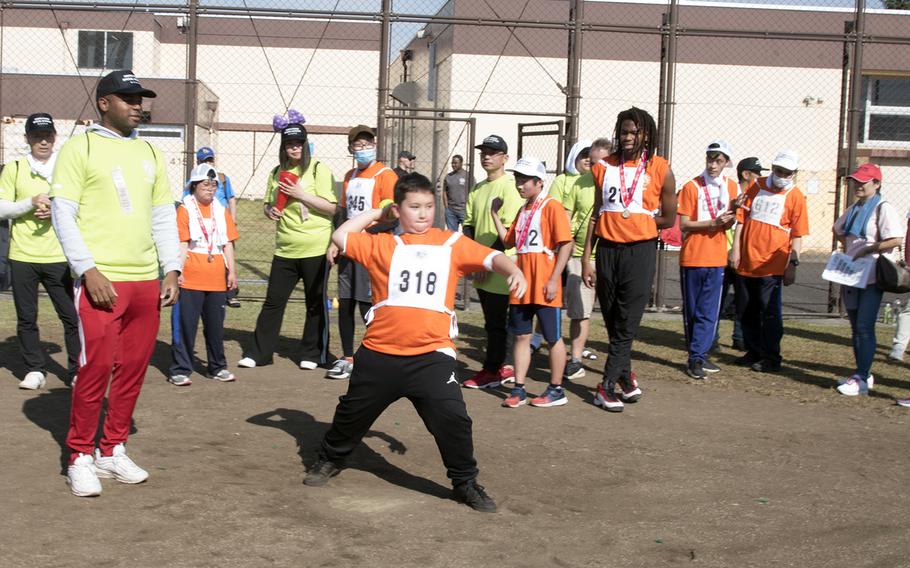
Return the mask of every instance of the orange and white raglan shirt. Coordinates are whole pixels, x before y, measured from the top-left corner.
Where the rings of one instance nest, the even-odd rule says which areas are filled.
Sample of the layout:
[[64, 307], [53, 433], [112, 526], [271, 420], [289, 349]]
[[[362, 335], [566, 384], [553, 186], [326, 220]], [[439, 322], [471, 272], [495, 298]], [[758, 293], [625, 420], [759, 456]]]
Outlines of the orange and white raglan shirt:
[[432, 228], [423, 234], [405, 233], [399, 236], [383, 233], [348, 233], [341, 253], [366, 267], [370, 276], [374, 304], [367, 318], [367, 328], [361, 344], [366, 348], [389, 355], [412, 356], [438, 351], [455, 356], [454, 337], [458, 334], [453, 310], [458, 280], [466, 274], [492, 269], [493, 258], [501, 253], [451, 231]]
[[762, 177], [753, 182], [746, 191], [745, 203], [737, 212], [737, 221], [742, 224], [740, 239], [740, 261], [736, 273], [748, 277], [780, 276], [784, 274], [789, 261], [791, 242], [791, 238], [807, 236], [809, 231], [806, 198], [799, 188], [794, 186], [789, 189], [776, 192], [770, 191], [768, 177]]
[[[195, 243], [191, 240], [189, 211], [186, 206], [182, 205], [177, 208], [177, 223], [180, 242], [187, 242], [189, 247], [182, 272], [183, 280], [181, 287], [189, 290], [222, 292], [226, 290], [226, 266], [222, 251], [216, 249], [212, 251], [213, 260], [209, 261], [206, 247], [206, 243]], [[212, 204], [206, 205], [197, 202], [196, 204], [202, 217], [202, 221], [207, 235], [214, 235], [215, 225], [212, 218]], [[236, 226], [229, 212], [223, 209], [227, 240], [233, 242], [239, 238]]]
[[357, 169], [350, 170], [344, 177], [340, 205], [346, 209], [346, 219], [350, 219], [369, 210], [383, 207], [394, 200], [394, 188], [398, 178], [394, 171], [378, 161], [363, 170]]
[[[729, 204], [736, 200], [738, 193], [738, 183], [724, 176], [723, 187], [707, 184], [703, 176], [698, 176], [685, 184], [679, 194], [677, 214], [688, 216], [692, 222], [713, 219], [729, 209]], [[727, 242], [726, 231], [722, 226], [715, 229], [694, 231], [684, 234], [679, 260], [680, 267], [725, 267], [727, 263]]]
[[[644, 168], [628, 206], [624, 205], [621, 188], [620, 165], [622, 153], [611, 155], [592, 166], [591, 172], [595, 179], [596, 186], [602, 195], [602, 203], [594, 233], [607, 241], [622, 243], [630, 243], [655, 239], [659, 236], [654, 214], [659, 213], [663, 183], [669, 171], [669, 162], [664, 158], [656, 155], [651, 157]], [[631, 190], [634, 182], [639, 160], [626, 161], [622, 164], [626, 190]], [[622, 215], [628, 209], [628, 218]]]
[[522, 272], [527, 282], [527, 291], [523, 297], [517, 298], [514, 294], [510, 294], [510, 304], [529, 304], [553, 307], [562, 307], [562, 278], [557, 278], [557, 290], [554, 300], [546, 301], [544, 290], [545, 283], [553, 276], [559, 246], [573, 240], [567, 216], [561, 202], [542, 192], [537, 200], [521, 208], [509, 228], [504, 243], [507, 248], [515, 247], [517, 252], [516, 264]]

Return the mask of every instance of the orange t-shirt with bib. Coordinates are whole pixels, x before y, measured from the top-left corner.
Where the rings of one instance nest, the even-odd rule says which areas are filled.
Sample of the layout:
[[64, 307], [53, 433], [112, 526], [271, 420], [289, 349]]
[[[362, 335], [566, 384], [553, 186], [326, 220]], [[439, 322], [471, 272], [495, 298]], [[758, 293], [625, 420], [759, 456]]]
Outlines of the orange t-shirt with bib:
[[[546, 301], [544, 290], [545, 283], [552, 277], [559, 246], [572, 241], [572, 235], [565, 209], [559, 201], [547, 196], [532, 219], [526, 219], [532, 211], [532, 206], [526, 205], [520, 209], [515, 219], [511, 224], [505, 238], [505, 247], [517, 247], [517, 265], [522, 272], [527, 282], [527, 290], [524, 296], [520, 298], [510, 295], [510, 304], [524, 305], [529, 304], [554, 307], [562, 307], [562, 279], [558, 277], [556, 295], [552, 301]], [[518, 247], [517, 239], [519, 224], [523, 228], [530, 222], [524, 242]]]
[[[356, 169], [351, 170], [345, 174], [339, 205], [347, 209], [349, 218], [371, 209], [379, 208], [383, 203], [394, 199], [394, 187], [398, 180], [398, 176], [383, 163], [376, 161], [364, 170]], [[374, 182], [369, 203], [359, 195], [351, 195], [352, 200], [348, 200], [348, 190], [352, 179], [370, 180]]]
[[[684, 234], [680, 255], [679, 264], [683, 267], [725, 267], [727, 263], [727, 242], [726, 231], [722, 226], [715, 229], [694, 231]], [[705, 180], [700, 175], [684, 185], [678, 196], [678, 215], [687, 215], [691, 221], [708, 220], [720, 215], [729, 208], [729, 204], [736, 200], [738, 193], [738, 185], [733, 179], [725, 178], [725, 187], [728, 198], [723, 202], [719, 196], [711, 195], [711, 206], [714, 212], [714, 217], [711, 216], [711, 208], [705, 194], [706, 190]]]
[[[451, 314], [421, 307], [410, 307], [418, 303], [434, 304], [452, 313], [458, 281], [463, 275], [491, 269], [493, 257], [501, 253], [461, 236], [449, 245], [446, 244], [453, 235], [451, 231], [432, 228], [423, 234], [404, 233], [397, 238], [389, 233], [349, 233], [346, 238], [343, 254], [366, 267], [371, 279], [374, 312], [362, 341], [363, 347], [390, 355], [413, 356], [444, 349], [454, 351], [454, 343], [450, 333], [452, 321]], [[439, 248], [452, 246], [447, 262], [445, 256], [430, 257], [441, 252], [427, 247], [417, 251], [411, 262], [405, 262], [400, 266], [395, 265], [395, 251], [400, 245], [398, 239], [405, 245], [428, 245]], [[402, 297], [409, 305], [377, 305], [389, 300], [390, 278], [397, 291], [411, 295]], [[448, 272], [447, 278], [442, 275], [443, 270]]]
[[[208, 262], [208, 255], [188, 251], [182, 274], [183, 278], [182, 288], [200, 291], [226, 291], [226, 266], [222, 254], [214, 253], [212, 261]], [[183, 242], [190, 242], [189, 213], [186, 208], [182, 205], [177, 208], [177, 220], [179, 240]], [[205, 205], [197, 202], [206, 229], [211, 236], [213, 228], [211, 204]], [[229, 212], [225, 208], [224, 213], [228, 239], [233, 242], [239, 238], [236, 226]]]
[[[631, 202], [628, 206], [629, 218], [623, 218], [623, 212], [626, 208], [623, 202], [619, 172], [621, 154], [612, 154], [605, 159], [592, 166], [591, 172], [594, 177], [597, 189], [601, 192], [602, 206], [599, 212], [595, 231], [596, 235], [608, 241], [620, 243], [630, 243], [654, 239], [658, 238], [658, 231], [653, 212], [659, 209], [663, 184], [669, 170], [669, 162], [661, 156], [654, 156], [649, 159], [635, 188]], [[639, 160], [624, 161], [624, 176], [626, 189], [630, 190], [633, 184]]]
[[737, 221], [742, 224], [740, 239], [740, 261], [737, 274], [748, 277], [783, 276], [789, 262], [791, 238], [806, 236], [809, 231], [806, 198], [799, 188], [795, 186], [788, 190], [776, 192], [770, 191], [767, 177], [763, 177], [752, 183], [747, 189], [744, 207], [737, 210]]

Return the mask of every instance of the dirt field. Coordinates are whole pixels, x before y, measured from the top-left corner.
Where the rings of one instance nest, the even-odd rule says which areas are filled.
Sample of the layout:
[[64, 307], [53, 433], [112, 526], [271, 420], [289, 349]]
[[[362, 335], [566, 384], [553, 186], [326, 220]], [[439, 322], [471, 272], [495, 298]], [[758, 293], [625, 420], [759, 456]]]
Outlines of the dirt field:
[[[678, 320], [649, 319], [636, 346], [636, 370], [645, 392], [641, 402], [614, 416], [590, 404], [603, 359], [588, 365], [588, 375], [570, 386], [570, 404], [558, 409], [500, 409], [500, 393], [464, 391], [473, 420], [481, 480], [500, 505], [499, 514], [483, 515], [453, 501], [435, 445], [407, 401], [400, 401], [381, 418], [342, 474], [322, 489], [300, 484], [347, 383], [322, 379], [322, 371], [301, 371], [285, 356], [269, 367], [240, 372], [236, 384], [213, 383], [195, 374], [191, 388], [167, 385], [160, 370], [169, 361], [166, 321], [136, 414], [129, 454], [152, 473], [147, 484], [128, 486], [104, 479], [104, 494], [95, 500], [71, 497], [61, 474], [62, 444], [68, 421], [69, 391], [53, 376], [41, 392], [17, 391], [14, 373], [20, 373], [9, 300], [0, 302], [3, 330], [0, 411], [4, 468], [0, 481], [0, 566], [372, 566], [523, 566], [910, 567], [910, 411], [894, 406], [893, 396], [910, 396], [910, 372], [902, 366], [876, 361], [879, 389], [859, 400], [837, 396], [833, 378], [846, 372], [850, 357], [843, 323], [829, 326], [787, 322], [786, 374], [772, 377], [741, 371], [728, 364], [734, 353], [726, 348], [717, 358], [725, 373], [700, 385], [684, 378]], [[475, 370], [481, 330], [478, 311], [462, 316], [463, 364]], [[249, 301], [232, 314], [227, 327], [250, 328], [259, 306]], [[251, 332], [229, 330], [228, 361], [235, 363]], [[42, 305], [43, 335], [51, 348], [61, 339], [51, 311]], [[296, 308], [290, 309], [284, 336], [297, 338], [301, 328]], [[598, 323], [594, 348], [604, 350], [602, 325]], [[529, 392], [541, 392], [544, 382], [530, 382]], [[289, 353], [294, 343], [286, 339], [282, 351]]]

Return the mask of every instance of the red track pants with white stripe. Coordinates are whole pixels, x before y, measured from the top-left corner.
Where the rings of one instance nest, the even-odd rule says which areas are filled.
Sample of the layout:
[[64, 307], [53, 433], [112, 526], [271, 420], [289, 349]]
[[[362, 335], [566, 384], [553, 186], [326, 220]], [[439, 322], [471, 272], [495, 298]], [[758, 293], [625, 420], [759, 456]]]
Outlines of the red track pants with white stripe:
[[82, 348], [78, 378], [73, 386], [70, 425], [66, 445], [72, 450], [71, 461], [80, 454], [93, 454], [103, 399], [108, 388], [108, 405], [100, 446], [102, 455], [111, 456], [113, 447], [127, 440], [133, 412], [155, 344], [159, 325], [159, 280], [112, 283], [117, 295], [115, 304], [111, 310], [96, 309], [90, 302], [83, 283], [80, 279], [74, 286]]

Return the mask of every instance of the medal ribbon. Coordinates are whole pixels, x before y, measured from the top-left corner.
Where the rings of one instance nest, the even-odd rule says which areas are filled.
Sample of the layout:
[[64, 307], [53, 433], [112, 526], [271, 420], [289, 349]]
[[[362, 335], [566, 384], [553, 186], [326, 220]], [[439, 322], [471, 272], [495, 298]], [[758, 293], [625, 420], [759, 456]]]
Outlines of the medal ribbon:
[[632, 203], [637, 186], [641, 175], [644, 171], [646, 166], [646, 160], [647, 156], [646, 152], [642, 152], [639, 163], [636, 170], [631, 187], [627, 191], [625, 183], [625, 177], [624, 173], [625, 167], [624, 163], [621, 163], [619, 168], [620, 186], [620, 194], [621, 200], [625, 209], [628, 210], [628, 206]]
[[[213, 252], [214, 240], [209, 237], [198, 203], [194, 196], [195, 211], [197, 218], [199, 224], [203, 234], [205, 240], [208, 245], [208, 256], [210, 260], [213, 256]], [[213, 233], [214, 231], [214, 216], [213, 219]]]
[[519, 250], [523, 247], [528, 235], [533, 217], [541, 207], [546, 198], [542, 191], [532, 205], [531, 209], [523, 208], [517, 220], [516, 235], [516, 245]]
[[[707, 180], [703, 174], [700, 178], [702, 183], [698, 184], [703, 191], [708, 210], [712, 220], [717, 217], [717, 210], [715, 210], [714, 206], [711, 199], [709, 190], [707, 186]], [[724, 187], [725, 183], [722, 182], [720, 192], [724, 191]], [[722, 178], [722, 181], [725, 182], [727, 178]]]

